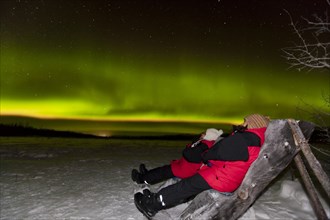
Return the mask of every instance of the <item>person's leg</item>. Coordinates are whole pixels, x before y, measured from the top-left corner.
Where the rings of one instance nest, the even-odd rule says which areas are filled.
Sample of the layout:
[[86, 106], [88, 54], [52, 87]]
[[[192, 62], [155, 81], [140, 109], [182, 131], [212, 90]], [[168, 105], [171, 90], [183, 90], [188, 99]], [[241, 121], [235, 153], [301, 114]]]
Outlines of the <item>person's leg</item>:
[[132, 180], [139, 184], [144, 183], [151, 184], [155, 184], [174, 177], [174, 175], [172, 172], [171, 167], [170, 165], [166, 165], [161, 167], [159, 167], [149, 170], [148, 171], [142, 163], [140, 166], [140, 172], [135, 169], [132, 170], [131, 176]]
[[163, 201], [166, 207], [172, 207], [187, 201], [191, 198], [195, 196], [205, 190], [211, 189], [211, 188], [207, 182], [197, 173], [191, 177], [184, 179], [183, 179], [175, 184], [171, 185], [160, 190], [157, 194], [161, 195], [163, 197]]
[[154, 216], [158, 211], [162, 209], [166, 209], [177, 205], [186, 201], [196, 195], [205, 190], [211, 189], [207, 182], [198, 174], [193, 176], [186, 179], [183, 179], [177, 183], [166, 187], [162, 189], [157, 193], [153, 193], [148, 190], [144, 190], [144, 193], [135, 193], [134, 198], [135, 204], [142, 213], [148, 217]]

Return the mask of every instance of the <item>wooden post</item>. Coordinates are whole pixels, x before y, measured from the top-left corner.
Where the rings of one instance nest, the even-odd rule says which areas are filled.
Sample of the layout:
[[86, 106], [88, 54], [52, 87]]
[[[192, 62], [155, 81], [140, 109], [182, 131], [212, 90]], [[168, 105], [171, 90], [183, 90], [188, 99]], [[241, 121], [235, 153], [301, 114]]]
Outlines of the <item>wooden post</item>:
[[328, 219], [325, 211], [319, 199], [315, 188], [308, 173], [306, 168], [300, 155], [298, 154], [297, 154], [294, 159], [296, 165], [302, 177], [303, 182], [305, 186], [309, 196], [310, 196], [311, 204], [314, 210], [318, 220], [326, 220]]
[[309, 165], [319, 181], [326, 192], [328, 197], [330, 198], [330, 180], [329, 178], [323, 169], [321, 165], [312, 152], [310, 148], [308, 143], [305, 138], [297, 123], [294, 120], [290, 119], [288, 121], [294, 136], [295, 141], [296, 145], [300, 147]]

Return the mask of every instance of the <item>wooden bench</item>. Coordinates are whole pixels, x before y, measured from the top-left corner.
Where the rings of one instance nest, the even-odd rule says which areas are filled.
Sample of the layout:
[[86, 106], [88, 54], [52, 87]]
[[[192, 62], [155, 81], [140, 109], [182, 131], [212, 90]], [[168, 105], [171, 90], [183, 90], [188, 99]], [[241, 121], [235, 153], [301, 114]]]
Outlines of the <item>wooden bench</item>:
[[[195, 198], [181, 214], [180, 219], [188, 220], [189, 219], [221, 219], [225, 220], [236, 219], [243, 215], [247, 210], [264, 190], [294, 159], [298, 168], [302, 163], [301, 158], [298, 153], [307, 143], [306, 139], [310, 137], [314, 129], [314, 124], [306, 122], [297, 122], [291, 119], [285, 120], [281, 119], [271, 121], [265, 133], [266, 138], [261, 150], [258, 158], [251, 166], [239, 188], [231, 195], [224, 195], [214, 190], [207, 190], [196, 196]], [[319, 220], [320, 219], [327, 219], [326, 214], [319, 200], [316, 195], [315, 188], [313, 190], [313, 185], [309, 186], [308, 180], [303, 180], [310, 196], [312, 205]], [[323, 173], [321, 183], [329, 195], [330, 182], [328, 177]], [[315, 169], [322, 169], [322, 167], [316, 167]], [[308, 172], [300, 174], [304, 175]]]

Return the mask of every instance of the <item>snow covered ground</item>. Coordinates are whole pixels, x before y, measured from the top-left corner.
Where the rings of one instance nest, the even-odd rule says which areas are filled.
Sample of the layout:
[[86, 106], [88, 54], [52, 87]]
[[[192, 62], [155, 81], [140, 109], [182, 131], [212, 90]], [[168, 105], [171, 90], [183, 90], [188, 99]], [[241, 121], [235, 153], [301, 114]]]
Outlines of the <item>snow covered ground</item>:
[[[165, 164], [171, 160], [180, 157], [180, 152], [187, 142], [181, 141], [110, 140], [83, 139], [40, 138], [0, 138], [0, 149], [1, 156], [0, 201], [0, 214], [1, 220], [26, 219], [135, 219], [145, 219], [139, 211], [134, 207], [133, 196], [134, 192], [138, 187], [132, 183], [130, 177], [131, 169], [137, 167], [142, 162], [150, 168]], [[292, 181], [288, 174], [283, 176], [268, 189], [241, 218], [245, 220], [256, 219], [316, 219], [307, 197], [299, 181]], [[183, 209], [185, 204], [167, 211], [173, 216], [179, 211]], [[327, 215], [330, 217], [329, 203], [322, 200], [326, 208]], [[157, 217], [161, 218], [162, 214]]]

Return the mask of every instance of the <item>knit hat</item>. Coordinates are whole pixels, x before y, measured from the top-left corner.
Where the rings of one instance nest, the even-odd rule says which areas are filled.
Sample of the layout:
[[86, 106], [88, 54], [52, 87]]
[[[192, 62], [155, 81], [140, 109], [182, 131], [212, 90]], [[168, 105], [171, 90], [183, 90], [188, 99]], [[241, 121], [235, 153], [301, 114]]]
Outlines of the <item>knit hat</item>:
[[258, 128], [267, 127], [269, 123], [270, 120], [269, 117], [264, 116], [259, 114], [253, 114], [246, 116], [244, 119], [244, 126], [247, 126], [248, 129]]
[[223, 132], [222, 130], [218, 130], [214, 128], [210, 128], [206, 130], [205, 135], [203, 138], [205, 140], [211, 141], [213, 140], [217, 140], [219, 136], [220, 136], [224, 133]]

